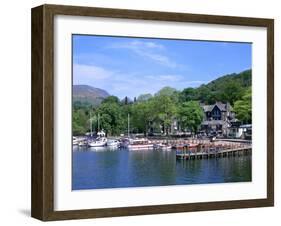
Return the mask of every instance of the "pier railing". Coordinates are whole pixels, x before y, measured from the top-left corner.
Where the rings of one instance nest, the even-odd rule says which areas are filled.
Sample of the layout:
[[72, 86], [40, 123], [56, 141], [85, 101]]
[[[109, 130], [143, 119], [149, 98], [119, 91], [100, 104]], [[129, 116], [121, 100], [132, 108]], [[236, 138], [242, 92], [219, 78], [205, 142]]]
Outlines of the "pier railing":
[[239, 143], [227, 143], [225, 144], [213, 144], [199, 145], [196, 147], [191, 147], [187, 145], [180, 149], [176, 149], [176, 158], [179, 159], [199, 159], [203, 158], [220, 157], [233, 156], [238, 155], [247, 154], [251, 153], [252, 149], [252, 148], [251, 144]]

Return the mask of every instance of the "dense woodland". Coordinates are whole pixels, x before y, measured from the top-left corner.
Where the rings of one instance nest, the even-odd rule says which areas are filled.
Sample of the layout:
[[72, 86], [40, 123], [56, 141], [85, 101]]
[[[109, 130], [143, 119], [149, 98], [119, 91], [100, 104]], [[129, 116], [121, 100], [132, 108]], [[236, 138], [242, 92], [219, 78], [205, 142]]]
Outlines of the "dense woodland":
[[170, 87], [164, 87], [155, 94], [143, 94], [131, 100], [127, 97], [121, 100], [114, 96], [108, 96], [98, 105], [94, 105], [90, 103], [75, 100], [73, 104], [73, 135], [81, 135], [89, 132], [91, 123], [94, 131], [98, 131], [98, 114], [99, 118], [100, 129], [103, 129], [109, 135], [118, 135], [127, 133], [128, 114], [130, 118], [130, 133], [142, 133], [146, 136], [149, 132], [164, 133], [168, 135], [171, 124], [175, 119], [179, 122], [181, 129], [185, 131], [197, 132], [203, 118], [203, 112], [200, 103], [211, 104], [215, 103], [216, 101], [229, 102], [233, 108], [237, 118], [243, 123], [251, 123], [251, 119], [252, 115], [251, 110], [251, 85], [252, 81], [251, 74], [251, 69], [237, 74], [231, 74], [223, 76], [205, 85], [195, 88], [187, 88], [181, 91], [175, 89]]

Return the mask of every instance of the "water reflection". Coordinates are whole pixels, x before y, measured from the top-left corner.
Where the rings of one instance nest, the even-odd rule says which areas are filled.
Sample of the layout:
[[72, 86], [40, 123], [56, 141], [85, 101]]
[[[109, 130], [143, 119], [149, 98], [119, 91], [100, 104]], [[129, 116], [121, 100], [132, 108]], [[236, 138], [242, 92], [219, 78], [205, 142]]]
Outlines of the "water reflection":
[[176, 160], [175, 151], [153, 151], [149, 150], [137, 151], [129, 151], [125, 149], [107, 148], [79, 148], [75, 147], [73, 151], [73, 171], [72, 186], [73, 190], [80, 189], [107, 188], [130, 187], [152, 186], [173, 185], [191, 184], [214, 183], [251, 181], [251, 156], [241, 156], [212, 159], [191, 160], [187, 161], [183, 160]]

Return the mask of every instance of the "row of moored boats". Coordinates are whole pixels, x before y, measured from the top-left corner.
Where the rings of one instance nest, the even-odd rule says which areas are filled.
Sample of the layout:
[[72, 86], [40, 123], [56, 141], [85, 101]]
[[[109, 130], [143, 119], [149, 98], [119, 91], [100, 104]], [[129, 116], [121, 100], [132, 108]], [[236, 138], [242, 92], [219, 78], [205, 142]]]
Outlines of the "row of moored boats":
[[73, 137], [73, 145], [75, 146], [98, 147], [104, 147], [109, 146], [107, 147], [122, 148], [126, 148], [130, 150], [168, 150], [172, 149], [172, 146], [164, 143], [159, 143], [155, 144], [153, 143], [149, 140], [145, 138], [131, 138], [111, 139], [107, 139], [107, 138], [103, 136], [99, 136], [95, 138], [89, 137]]

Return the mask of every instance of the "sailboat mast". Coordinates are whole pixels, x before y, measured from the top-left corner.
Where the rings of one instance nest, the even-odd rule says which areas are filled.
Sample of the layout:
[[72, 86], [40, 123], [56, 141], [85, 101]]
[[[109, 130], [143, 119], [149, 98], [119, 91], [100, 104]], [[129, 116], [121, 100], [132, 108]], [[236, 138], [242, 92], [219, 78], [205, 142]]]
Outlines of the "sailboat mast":
[[130, 135], [129, 133], [130, 129], [129, 130], [130, 124], [129, 119], [130, 121], [129, 113], [128, 115], [128, 139]]
[[93, 130], [92, 125], [92, 121], [91, 112], [90, 113], [90, 130], [91, 130], [90, 135], [92, 138]]
[[100, 130], [100, 121], [99, 123], [100, 118], [100, 114], [98, 112], [98, 133]]

